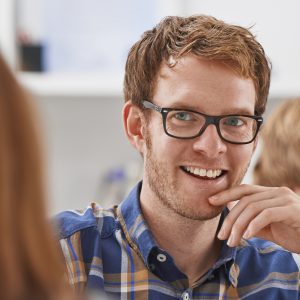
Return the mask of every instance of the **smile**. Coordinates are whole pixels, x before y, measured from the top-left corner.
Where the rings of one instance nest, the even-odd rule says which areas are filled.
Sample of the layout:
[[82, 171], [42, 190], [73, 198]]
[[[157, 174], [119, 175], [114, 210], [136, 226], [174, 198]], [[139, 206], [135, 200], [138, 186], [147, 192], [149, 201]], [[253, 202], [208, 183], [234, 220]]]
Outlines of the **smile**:
[[186, 166], [182, 166], [184, 167], [181, 167], [184, 171], [195, 176], [204, 178], [213, 179], [214, 179], [223, 175], [225, 171], [220, 169], [206, 169], [194, 167]]

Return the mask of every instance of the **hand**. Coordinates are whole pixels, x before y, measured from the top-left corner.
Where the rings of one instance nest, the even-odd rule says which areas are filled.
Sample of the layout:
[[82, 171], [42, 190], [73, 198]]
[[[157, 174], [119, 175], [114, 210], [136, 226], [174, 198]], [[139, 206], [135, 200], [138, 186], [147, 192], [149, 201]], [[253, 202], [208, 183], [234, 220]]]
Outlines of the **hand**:
[[219, 193], [209, 198], [210, 204], [216, 206], [225, 205], [232, 201], [239, 199], [239, 201], [231, 210], [225, 220], [218, 234], [218, 238], [222, 240], [228, 239], [228, 245], [232, 247], [238, 245], [242, 237], [246, 239], [257, 237], [273, 242], [292, 252], [300, 253], [300, 197], [287, 187], [267, 187], [251, 185], [239, 185]]

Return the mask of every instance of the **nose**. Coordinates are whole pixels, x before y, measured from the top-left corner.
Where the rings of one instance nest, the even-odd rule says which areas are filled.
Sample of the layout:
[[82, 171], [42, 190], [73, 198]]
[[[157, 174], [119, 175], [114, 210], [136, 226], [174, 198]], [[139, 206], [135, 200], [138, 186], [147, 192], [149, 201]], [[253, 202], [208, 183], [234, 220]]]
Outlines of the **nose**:
[[201, 135], [194, 140], [193, 149], [196, 153], [197, 152], [204, 154], [206, 157], [211, 158], [215, 158], [219, 156], [227, 151], [227, 146], [226, 142], [222, 140], [217, 131], [216, 125], [210, 124]]

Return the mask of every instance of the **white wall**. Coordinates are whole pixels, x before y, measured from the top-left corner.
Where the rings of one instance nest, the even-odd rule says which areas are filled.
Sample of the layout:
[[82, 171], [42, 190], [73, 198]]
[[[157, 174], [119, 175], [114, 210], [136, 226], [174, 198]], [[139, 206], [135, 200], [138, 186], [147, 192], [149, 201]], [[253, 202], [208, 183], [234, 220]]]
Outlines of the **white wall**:
[[[50, 204], [52, 213], [69, 208], [83, 208], [91, 201], [98, 200], [98, 189], [103, 175], [109, 168], [133, 161], [140, 162], [140, 157], [125, 138], [121, 122], [122, 94], [122, 79], [118, 74], [113, 80], [106, 82], [96, 77], [92, 81], [83, 74], [82, 78], [67, 83], [64, 78], [56, 77], [52, 80], [29, 76], [29, 81], [25, 80], [27, 86], [38, 93], [37, 104], [40, 108], [45, 130], [45, 142], [47, 150], [47, 158]], [[300, 95], [300, 78], [299, 74], [300, 66], [300, 42], [298, 31], [300, 27], [300, 20], [298, 16], [300, 9], [300, 2], [296, 0], [277, 1], [265, 0], [242, 1], [238, 0], [160, 0], [159, 16], [176, 14], [187, 15], [199, 13], [211, 14], [226, 21], [246, 26], [255, 25], [253, 31], [263, 45], [273, 64], [273, 74], [271, 90], [271, 97], [268, 107], [269, 112], [275, 104], [288, 97]], [[13, 36], [13, 19], [12, 0], [0, 0], [0, 45], [10, 61], [14, 61]], [[21, 23], [36, 27], [37, 20], [30, 22], [25, 18]], [[252, 164], [244, 182], [250, 182]], [[34, 28], [38, 36], [42, 31], [38, 28]], [[38, 12], [35, 8], [32, 18]], [[25, 2], [39, 0], [19, 0]]]
[[125, 137], [123, 131], [121, 114], [123, 103], [123, 99], [116, 97], [38, 97], [37, 104], [41, 113], [42, 122], [47, 161], [47, 173], [49, 185], [49, 193], [51, 201], [50, 206], [52, 213], [65, 209], [74, 208], [83, 208], [93, 201], [101, 202], [102, 193], [98, 192], [102, 178], [109, 169], [118, 166], [123, 166], [133, 161], [140, 162], [139, 156], [133, 149]]
[[13, 69], [16, 65], [16, 59], [15, 38], [15, 8], [14, 4], [15, 0], [0, 0], [0, 51], [7, 61]]
[[253, 0], [249, 1], [231, 0], [222, 1], [220, 0], [187, 0], [186, 14], [191, 14], [200, 13], [212, 15], [229, 22], [248, 27], [254, 25], [252, 32], [255, 33], [258, 39], [262, 44], [273, 65], [271, 92], [271, 96], [278, 97], [294, 96], [300, 94], [300, 59], [299, 55], [300, 51], [300, 40], [299, 36], [300, 22], [299, 14], [300, 8], [300, 1], [296, 0], [277, 1], [271, 0]]

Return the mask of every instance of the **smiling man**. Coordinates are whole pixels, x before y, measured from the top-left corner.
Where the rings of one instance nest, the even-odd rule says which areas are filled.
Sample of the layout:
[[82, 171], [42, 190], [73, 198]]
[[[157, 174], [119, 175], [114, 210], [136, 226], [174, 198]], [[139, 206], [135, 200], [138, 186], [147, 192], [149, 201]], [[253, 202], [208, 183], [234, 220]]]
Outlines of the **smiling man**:
[[[94, 204], [83, 212], [65, 212], [59, 215], [62, 248], [66, 259], [71, 283], [78, 288], [102, 292], [120, 299], [299, 299], [299, 264], [300, 242], [300, 198], [288, 188], [273, 188], [240, 184], [249, 164], [256, 145], [268, 94], [270, 79], [270, 68], [262, 47], [247, 29], [225, 23], [212, 17], [200, 15], [186, 18], [168, 17], [151, 30], [146, 32], [130, 51], [127, 60], [124, 85], [125, 103], [123, 111], [124, 128], [129, 141], [143, 155], [144, 165], [143, 181], [139, 183], [119, 206], [105, 211]], [[229, 213], [227, 207], [228, 202], [240, 200]]]
[[[253, 118], [255, 105], [255, 89], [252, 80], [241, 78], [228, 67], [218, 63], [199, 58], [193, 54], [188, 54], [178, 60], [177, 64], [172, 69], [164, 62], [157, 75], [158, 79], [151, 102], [143, 102], [143, 106], [157, 111], [162, 107], [167, 107], [166, 112], [156, 113], [145, 111], [149, 120], [144, 122], [144, 135], [136, 135], [136, 127], [141, 125], [132, 123], [132, 116], [139, 113], [130, 101], [125, 104], [125, 118], [128, 135], [133, 144], [145, 157], [145, 169], [140, 201], [144, 210], [157, 210], [158, 206], [167, 211], [188, 219], [201, 220], [212, 219], [220, 214], [222, 207], [212, 206], [208, 201], [209, 197], [232, 186], [240, 183], [246, 171], [256, 143], [249, 143], [257, 132], [259, 122]], [[248, 142], [244, 146], [230, 143], [240, 143]], [[215, 119], [208, 119], [208, 116], [219, 116]], [[211, 124], [205, 123], [212, 120]]]

